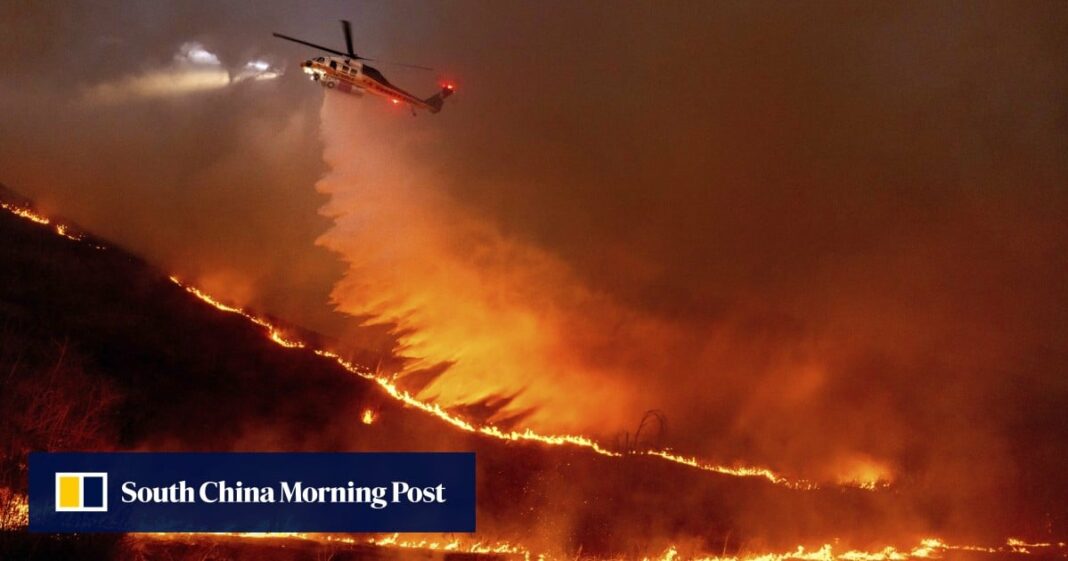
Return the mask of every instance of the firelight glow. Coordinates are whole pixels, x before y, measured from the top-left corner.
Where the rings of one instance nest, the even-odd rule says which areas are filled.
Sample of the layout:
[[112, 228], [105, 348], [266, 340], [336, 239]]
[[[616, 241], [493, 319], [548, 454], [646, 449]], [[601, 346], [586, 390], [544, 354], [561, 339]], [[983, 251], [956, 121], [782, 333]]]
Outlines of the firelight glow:
[[[476, 424], [450, 412], [440, 405], [421, 400], [410, 393], [399, 388], [390, 377], [383, 376], [352, 363], [331, 350], [310, 348], [307, 343], [294, 338], [273, 322], [240, 308], [226, 304], [199, 289], [171, 276], [170, 280], [193, 296], [221, 311], [242, 316], [265, 330], [266, 336], [277, 345], [292, 349], [308, 349], [320, 356], [333, 361], [349, 372], [376, 383], [389, 395], [398, 401], [429, 414], [458, 429], [505, 441], [523, 441], [555, 446], [569, 445], [587, 449], [599, 455], [617, 458], [627, 456], [640, 455], [657, 458], [699, 470], [731, 476], [762, 478], [772, 483], [794, 489], [805, 490], [818, 488], [817, 484], [808, 480], [790, 479], [767, 468], [748, 466], [725, 466], [675, 454], [667, 450], [650, 450], [628, 453], [611, 450], [588, 436], [569, 434], [543, 434], [530, 429], [519, 431], [502, 429], [492, 424]], [[42, 225], [53, 225], [56, 234], [76, 240], [66, 233], [66, 227], [60, 227], [32, 210], [4, 203], [3, 208], [15, 215]], [[861, 484], [858, 488], [870, 488]]]
[[[916, 559], [941, 559], [945, 553], [954, 551], [999, 554], [1064, 553], [1068, 543], [1032, 542], [1010, 537], [1002, 546], [968, 545], [952, 545], [938, 538], [926, 538], [913, 548], [901, 549], [891, 546], [869, 551], [855, 550], [838, 551], [830, 543], [811, 549], [801, 546], [786, 552], [748, 552], [736, 555], [681, 554], [678, 546], [672, 544], [658, 556], [641, 558], [641, 561], [908, 561]], [[459, 429], [503, 440], [538, 442], [547, 445], [570, 445], [586, 448], [598, 454], [619, 458], [626, 454], [607, 449], [588, 437], [573, 435], [545, 435], [530, 431], [505, 431], [493, 425], [475, 425], [445, 410], [438, 405], [421, 401], [396, 386], [388, 379], [347, 361], [334, 352], [321, 349], [309, 349], [317, 355], [334, 361], [350, 372], [375, 382], [388, 394], [401, 402], [430, 414]], [[362, 540], [348, 536], [294, 533], [246, 534], [205, 534], [203, 539], [294, 539], [355, 545], [364, 544], [380, 547], [429, 551], [444, 551], [521, 557], [526, 561], [553, 561], [554, 557], [514, 543], [502, 542], [467, 541], [459, 538], [405, 540], [396, 534]], [[765, 468], [720, 466], [664, 451], [649, 450], [639, 453], [705, 471], [742, 477], [758, 477], [793, 489], [815, 489], [817, 484], [807, 481], [791, 480]], [[264, 329], [268, 338], [280, 346], [293, 349], [305, 349], [309, 346], [286, 335], [280, 327], [243, 309], [225, 304], [172, 276], [171, 281], [202, 301], [223, 312], [240, 315]], [[69, 234], [70, 229], [28, 208], [1, 202], [0, 207], [17, 217], [42, 226], [48, 226], [54, 234], [86, 244], [86, 239]], [[157, 534], [132, 534], [130, 539], [182, 540], [193, 541], [200, 538], [190, 534], [161, 533]], [[17, 518], [12, 527], [24, 527], [28, 522], [28, 508], [21, 506], [15, 510]], [[368, 409], [361, 416], [362, 422], [374, 421], [374, 413]], [[24, 497], [16, 497], [16, 505], [25, 505]], [[875, 489], [880, 486], [872, 484], [860, 488]]]

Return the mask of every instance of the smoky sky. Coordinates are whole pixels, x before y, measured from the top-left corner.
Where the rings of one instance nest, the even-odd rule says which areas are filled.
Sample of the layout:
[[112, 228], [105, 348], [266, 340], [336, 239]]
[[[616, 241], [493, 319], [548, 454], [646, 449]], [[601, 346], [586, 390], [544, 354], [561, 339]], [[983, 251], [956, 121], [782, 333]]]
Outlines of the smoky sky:
[[[554, 301], [573, 308], [555, 320], [573, 363], [600, 365], [599, 387], [620, 388], [620, 417], [605, 427], [594, 407], [572, 423], [575, 431], [632, 431], [645, 409], [665, 411], [670, 446], [711, 457], [770, 465], [813, 478], [834, 478], [854, 465], [933, 482], [954, 480], [964, 469], [980, 474], [970, 492], [989, 491], [987, 475], [1014, 483], [1056, 471], [1065, 433], [1066, 303], [1068, 10], [1060, 3], [848, 3], [386, 2], [306, 4], [264, 3], [7, 4], [4, 13], [0, 181], [221, 295], [363, 344], [389, 347], [378, 331], [370, 336], [337, 311], [339, 283], [356, 281], [346, 255], [338, 192], [315, 185], [351, 160], [368, 170], [410, 170], [459, 212], [563, 271], [522, 281], [580, 287], [585, 296]], [[431, 65], [432, 74], [380, 67], [390, 79], [419, 95], [430, 95], [441, 78], [459, 85], [442, 113], [412, 118], [372, 97], [321, 110], [323, 93], [295, 70], [310, 51], [269, 37], [273, 30], [340, 47], [340, 17], [353, 19], [357, 50], [372, 57]], [[81, 91], [173, 64], [176, 51], [193, 40], [231, 69], [261, 59], [284, 71], [278, 79], [101, 106], [87, 101]], [[338, 151], [324, 162], [326, 125], [359, 130], [350, 158]]]

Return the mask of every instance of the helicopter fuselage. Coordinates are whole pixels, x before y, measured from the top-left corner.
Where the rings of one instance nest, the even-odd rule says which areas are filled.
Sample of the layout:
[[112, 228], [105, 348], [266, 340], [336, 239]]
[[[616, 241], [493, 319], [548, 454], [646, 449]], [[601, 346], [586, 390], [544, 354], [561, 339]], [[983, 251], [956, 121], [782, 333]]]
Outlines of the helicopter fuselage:
[[[394, 104], [408, 103], [413, 109], [425, 109], [435, 113], [440, 107], [435, 107], [429, 103], [389, 83], [378, 70], [357, 61], [342, 57], [318, 57], [304, 61], [301, 66], [304, 73], [325, 88], [357, 95], [368, 93], [388, 99]], [[451, 86], [445, 86], [445, 90], [452, 90]]]
[[[433, 114], [441, 111], [445, 99], [454, 94], [454, 87], [450, 84], [444, 84], [439, 92], [425, 99], [421, 99], [390, 83], [380, 71], [359, 61], [374, 60], [356, 54], [353, 47], [351, 24], [346, 20], [341, 20], [346, 50], [340, 51], [280, 33], [272, 33], [275, 37], [339, 56], [322, 56], [304, 61], [301, 65], [302, 71], [325, 88], [358, 95], [368, 93], [388, 99], [395, 105], [408, 104], [414, 116], [417, 109], [424, 109]], [[391, 64], [424, 70], [432, 70], [428, 67], [392, 62], [385, 62]]]

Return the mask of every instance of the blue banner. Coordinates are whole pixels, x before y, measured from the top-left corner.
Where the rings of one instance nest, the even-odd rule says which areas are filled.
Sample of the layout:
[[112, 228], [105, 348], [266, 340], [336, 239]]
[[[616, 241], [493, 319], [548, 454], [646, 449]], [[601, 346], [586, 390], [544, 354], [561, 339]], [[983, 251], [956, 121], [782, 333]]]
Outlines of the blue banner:
[[475, 532], [475, 457], [473, 453], [127, 453], [31, 453], [29, 463], [29, 530], [38, 532]]

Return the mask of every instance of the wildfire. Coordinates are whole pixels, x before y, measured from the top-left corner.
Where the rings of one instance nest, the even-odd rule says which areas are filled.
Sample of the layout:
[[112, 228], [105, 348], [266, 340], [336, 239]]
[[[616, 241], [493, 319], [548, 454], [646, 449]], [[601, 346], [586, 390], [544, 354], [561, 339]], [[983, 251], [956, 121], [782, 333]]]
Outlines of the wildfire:
[[[745, 552], [734, 555], [681, 554], [676, 545], [668, 546], [660, 555], [653, 557], [642, 557], [640, 561], [906, 561], [926, 559], [942, 559], [947, 552], [960, 551], [993, 554], [1032, 554], [1039, 548], [1045, 553], [1062, 553], [1068, 543], [1029, 543], [1010, 537], [1003, 546], [951, 545], [938, 538], [924, 538], [914, 547], [902, 549], [892, 546], [870, 551], [852, 549], [838, 550], [830, 543], [810, 549], [800, 545], [787, 552]], [[443, 536], [439, 539], [432, 538], [406, 539], [399, 534], [359, 538], [349, 535], [306, 533], [266, 533], [256, 532], [221, 534], [148, 533], [131, 534], [135, 537], [162, 540], [192, 540], [203, 536], [209, 539], [289, 539], [354, 546], [366, 545], [390, 549], [405, 549], [427, 553], [442, 552], [521, 557], [526, 561], [557, 561], [558, 557], [545, 553], [537, 552], [518, 544], [503, 541], [493, 542], [465, 539], [452, 536]], [[625, 561], [626, 557], [615, 557], [608, 561]]]
[[1055, 548], [1064, 549], [1068, 547], [1068, 543], [1062, 542], [1053, 543], [1049, 542], [1041, 542], [1031, 543], [1015, 538], [1009, 538], [1007, 541], [1007, 546], [1014, 552], [1028, 554], [1032, 552], [1031, 549], [1050, 549]]
[[427, 552], [443, 552], [488, 555], [503, 555], [523, 557], [525, 561], [544, 561], [548, 559], [545, 555], [535, 553], [521, 545], [500, 541], [467, 540], [450, 536], [437, 540], [431, 538], [405, 539], [399, 533], [361, 538], [350, 535], [312, 533], [266, 533], [262, 532], [193, 534], [169, 532], [171, 533], [143, 533], [129, 534], [135, 539], [139, 538], [144, 539], [190, 541], [202, 537], [210, 539], [289, 539], [352, 546], [362, 545], [390, 549], [400, 549]]
[[48, 225], [52, 226], [55, 233], [73, 241], [82, 241], [83, 237], [75, 233], [67, 226], [59, 223], [54, 223], [48, 218], [34, 212], [30, 209], [4, 202], [0, 202], [0, 207], [20, 217], [42, 225]]
[[304, 348], [306, 345], [302, 342], [287, 338], [280, 329], [267, 320], [249, 313], [241, 309], [223, 303], [217, 300], [208, 294], [194, 287], [182, 284], [176, 277], [170, 275], [169, 279], [176, 284], [203, 301], [220, 310], [225, 312], [238, 314], [243, 316], [249, 320], [267, 330], [268, 337], [277, 344], [287, 348]]
[[702, 462], [696, 458], [676, 455], [664, 450], [651, 450], [643, 452], [646, 455], [656, 457], [705, 471], [741, 477], [762, 477], [774, 483], [797, 489], [814, 489], [818, 487], [814, 482], [803, 480], [793, 480], [787, 479], [766, 468], [748, 467], [729, 467]]
[[[559, 435], [541, 434], [530, 429], [508, 431], [491, 424], [478, 425], [448, 411], [438, 404], [423, 401], [396, 385], [393, 378], [384, 376], [348, 361], [333, 351], [315, 348], [294, 338], [270, 320], [222, 302], [171, 275], [171, 281], [192, 295], [221, 311], [240, 315], [264, 329], [267, 337], [276, 344], [290, 349], [307, 349], [326, 359], [334, 361], [349, 372], [376, 383], [389, 395], [400, 402], [434, 416], [458, 429], [506, 441], [523, 441], [555, 446], [576, 446], [607, 457], [645, 456], [704, 471], [739, 477], [754, 477], [794, 489], [804, 490], [817, 488], [816, 482], [788, 478], [764, 467], [719, 465], [664, 450], [647, 450], [625, 453], [606, 448], [587, 436], [566, 434]], [[1061, 542], [1032, 542], [1010, 537], [1002, 546], [952, 545], [938, 538], [925, 538], [914, 547], [900, 549], [890, 545], [877, 550], [837, 549], [829, 542], [813, 549], [802, 546], [783, 552], [745, 552], [734, 555], [681, 554], [678, 546], [671, 545], [657, 557], [644, 557], [641, 561], [908, 561], [922, 559], [940, 559], [948, 552], [972, 552], [990, 554], [1018, 554], [1055, 553], [1062, 557], [1068, 555], [1068, 544]], [[515, 543], [483, 541], [448, 536], [437, 539], [426, 537], [407, 539], [398, 534], [369, 537], [356, 537], [349, 535], [292, 533], [192, 534], [173, 533], [156, 534], [131, 534], [131, 539], [189, 540], [202, 539], [290, 539], [432, 552], [436, 551], [521, 557], [526, 561], [553, 561], [553, 557]], [[0, 529], [26, 528], [29, 521], [29, 506], [25, 496], [0, 487]], [[68, 226], [58, 223], [27, 208], [1, 201], [0, 207], [14, 215], [49, 228], [57, 235], [102, 249]], [[857, 479], [839, 484], [874, 490], [887, 485], [886, 474], [875, 466], [867, 466]], [[378, 420], [374, 409], [364, 409], [360, 417], [362, 423], [369, 425]]]
[[[764, 479], [772, 483], [795, 489], [806, 490], [818, 488], [816, 483], [801, 479], [790, 479], [767, 468], [750, 466], [725, 466], [675, 454], [668, 450], [646, 450], [626, 454], [606, 448], [596, 441], [586, 436], [569, 434], [551, 435], [541, 434], [529, 428], [521, 431], [505, 430], [491, 424], [477, 425], [451, 413], [439, 405], [423, 401], [397, 386], [391, 378], [383, 376], [346, 360], [333, 351], [311, 348], [315, 354], [332, 360], [348, 371], [376, 383], [392, 397], [407, 405], [432, 415], [459, 429], [506, 441], [525, 441], [557, 446], [564, 445], [577, 446], [607, 457], [622, 457], [626, 455], [642, 455], [656, 458], [704, 471], [739, 477], [755, 477]], [[284, 334], [283, 330], [269, 320], [237, 307], [226, 304], [197, 288], [184, 283], [174, 276], [169, 276], [171, 281], [192, 295], [221, 311], [240, 315], [264, 329], [269, 339], [282, 347], [298, 349], [309, 348], [307, 344]], [[52, 225], [56, 234], [77, 241], [84, 241], [81, 237], [71, 233], [68, 227], [53, 222], [29, 209], [7, 203], [0, 202], [0, 206], [19, 217], [44, 225]], [[872, 490], [877, 486], [861, 483], [843, 483], [853, 487]], [[366, 423], [366, 412], [363, 421]]]
[[441, 542], [427, 539], [413, 540], [401, 539], [399, 532], [383, 538], [369, 538], [367, 543], [381, 547], [393, 547], [405, 549], [411, 549], [435, 551], [435, 550], [481, 554], [520, 555], [529, 560], [533, 558], [543, 559], [544, 555], [535, 555], [529, 550], [521, 546], [504, 542], [491, 543], [479, 541], [465, 543], [457, 538]]
[[1026, 554], [1034, 553], [1028, 548], [1045, 550], [1052, 552], [1065, 549], [1068, 545], [1064, 543], [1037, 543], [1029, 544], [1015, 538], [1009, 538], [1004, 546], [951, 545], [938, 538], [927, 538], [911, 549], [898, 549], [890, 545], [878, 551], [846, 550], [838, 553], [831, 544], [825, 544], [816, 549], [809, 550], [799, 545], [794, 551], [780, 553], [749, 553], [730, 556], [703, 556], [681, 557], [675, 545], [668, 548], [657, 558], [643, 558], [643, 561], [721, 561], [905, 561], [917, 559], [941, 559], [946, 552], [961, 551], [994, 554], [1005, 554], [1009, 553]]
[[889, 466], [866, 455], [855, 454], [850, 456], [839, 458], [836, 463], [839, 471], [837, 482], [841, 485], [850, 485], [871, 490], [890, 486], [893, 472]]
[[[621, 457], [626, 454], [606, 448], [591, 438], [580, 435], [545, 435], [529, 429], [505, 431], [492, 424], [476, 425], [449, 412], [439, 405], [423, 401], [397, 386], [393, 380], [350, 362], [333, 351], [321, 349], [311, 349], [315, 354], [334, 361], [348, 371], [378, 384], [387, 394], [407, 405], [435, 416], [449, 424], [464, 431], [477, 433], [501, 440], [514, 441], [530, 441], [550, 445], [571, 445], [588, 449], [598, 454], [610, 457]], [[665, 450], [650, 450], [636, 453], [711, 472], [740, 477], [759, 477], [774, 483], [796, 489], [813, 489], [818, 487], [811, 481], [789, 479], [766, 468], [746, 466], [732, 467], [703, 462], [696, 459], [677, 455]], [[265, 329], [270, 339], [287, 348], [307, 348], [305, 343], [285, 337], [280, 329], [269, 321], [244, 310], [223, 303], [193, 286], [184, 284], [173, 275], [170, 280], [201, 300], [220, 310], [241, 315]], [[364, 411], [362, 421], [368, 425], [368, 412]]]

